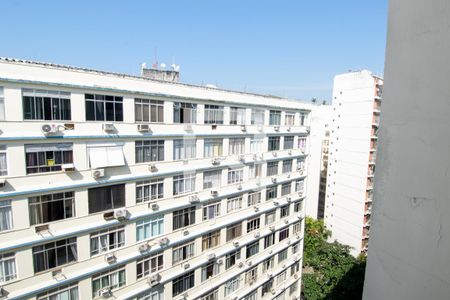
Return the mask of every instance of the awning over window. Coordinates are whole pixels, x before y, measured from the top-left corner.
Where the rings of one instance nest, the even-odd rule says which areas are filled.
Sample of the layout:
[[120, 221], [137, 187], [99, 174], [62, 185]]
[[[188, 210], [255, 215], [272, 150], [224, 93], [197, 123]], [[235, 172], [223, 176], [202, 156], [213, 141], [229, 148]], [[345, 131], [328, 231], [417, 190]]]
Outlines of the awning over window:
[[106, 167], [121, 166], [125, 165], [123, 150], [123, 144], [117, 143], [104, 143], [102, 144], [92, 144], [88, 145], [88, 150], [89, 160], [91, 168], [99, 168]]
[[44, 143], [42, 144], [31, 144], [25, 145], [25, 152], [28, 153], [32, 153], [50, 151], [71, 151], [72, 149], [72, 143], [59, 143], [55, 144], [51, 143]]

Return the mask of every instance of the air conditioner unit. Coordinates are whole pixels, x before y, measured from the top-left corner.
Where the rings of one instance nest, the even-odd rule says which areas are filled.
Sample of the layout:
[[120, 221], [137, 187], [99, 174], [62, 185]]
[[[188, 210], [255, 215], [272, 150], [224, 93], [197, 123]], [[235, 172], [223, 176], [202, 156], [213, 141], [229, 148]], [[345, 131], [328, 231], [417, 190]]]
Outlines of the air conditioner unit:
[[213, 253], [209, 254], [208, 253], [207, 259], [210, 260], [214, 260], [216, 257], [217, 256]]
[[0, 178], [0, 189], [3, 189], [6, 185], [6, 181], [7, 183], [6, 179], [2, 178], [1, 180]]
[[237, 300], [240, 298], [238, 296], [234, 296], [229, 299], [233, 300]]
[[273, 157], [277, 157], [278, 153], [277, 155], [277, 152], [272, 152]]
[[253, 159], [255, 162], [258, 158], [258, 155], [257, 154], [253, 154]]
[[239, 155], [239, 161], [244, 162], [245, 162], [245, 155]]
[[268, 271], [267, 276], [268, 278], [272, 278], [273, 276], [273, 274], [269, 272]]
[[129, 217], [129, 213], [127, 209], [120, 208], [122, 209], [118, 209], [114, 210], [114, 218], [120, 221], [123, 221], [128, 219]]
[[272, 183], [277, 183], [277, 178], [276, 177], [272, 177], [271, 179]]
[[287, 243], [287, 245], [290, 245], [291, 244], [291, 240], [288, 240]]
[[290, 203], [292, 202], [292, 198], [291, 197], [287, 197], [286, 200], [289, 204]]
[[237, 266], [240, 268], [244, 267], [244, 263], [243, 262], [239, 262]]
[[41, 128], [42, 132], [46, 135], [50, 135], [58, 133], [59, 129], [59, 126], [54, 124], [43, 124]]
[[256, 185], [259, 186], [261, 185], [261, 180], [262, 179], [258, 178], [256, 180]]
[[104, 177], [105, 175], [104, 169], [95, 169], [91, 171], [91, 173], [92, 177], [96, 179], [99, 178]]
[[217, 197], [219, 194], [218, 190], [211, 190], [211, 194], [213, 197]]
[[279, 202], [277, 201], [273, 201], [273, 205], [275, 206], [278, 206], [279, 204]]
[[169, 242], [169, 239], [166, 237], [163, 238], [159, 240], [159, 245], [162, 247], [167, 246]]
[[254, 234], [254, 238], [259, 238], [260, 237], [260, 233], [258, 232]]
[[300, 239], [300, 235], [296, 235], [296, 239]]
[[288, 175], [287, 173], [287, 178], [290, 178], [291, 176], [290, 172]]
[[287, 127], [287, 131], [290, 132], [291, 131], [291, 127]]
[[283, 264], [282, 267], [284, 270], [286, 268], [286, 264]]
[[184, 126], [184, 130], [187, 131], [192, 131], [193, 129], [191, 124], [185, 124]]
[[301, 153], [304, 154], [305, 154], [305, 149], [301, 149]]
[[254, 281], [256, 280], [252, 279], [248, 281], [248, 283], [250, 286], [254, 284], [256, 282]]
[[103, 131], [108, 132], [112, 132], [116, 130], [116, 129], [113, 123], [106, 123], [102, 124]]
[[255, 206], [254, 207], [254, 211], [257, 212], [259, 211], [259, 207]]
[[276, 294], [276, 290], [275, 289], [271, 289], [271, 292], [274, 296]]
[[263, 126], [262, 125], [258, 125], [257, 128], [258, 131], [261, 132], [263, 131]]
[[234, 247], [239, 247], [239, 241], [234, 241], [233, 244]]
[[192, 195], [190, 196], [189, 197], [189, 201], [191, 204], [196, 203], [198, 203], [200, 201], [198, 196], [196, 195]]
[[289, 220], [287, 218], [284, 222], [286, 223], [284, 224], [288, 224], [289, 222]]
[[298, 274], [294, 274], [294, 279], [298, 279]]
[[111, 297], [112, 293], [111, 294], [111, 290], [108, 286], [108, 288], [104, 288], [98, 291], [97, 294], [98, 296], [102, 298], [106, 298]]
[[302, 219], [302, 216], [300, 215], [297, 216], [298, 219]]
[[304, 170], [302, 167], [299, 171], [299, 174], [302, 175], [304, 174]]
[[269, 250], [268, 253], [271, 254], [273, 253], [273, 250]]
[[212, 165], [220, 165], [220, 159], [218, 158], [213, 158], [211, 161]]
[[223, 264], [223, 259], [219, 259], [215, 262], [220, 265]]
[[139, 246], [139, 251], [142, 252], [146, 252], [150, 250], [151, 246], [147, 243], [143, 244]]
[[271, 231], [275, 231], [275, 226], [271, 225], [270, 227], [269, 225], [269, 230]]
[[117, 258], [115, 254], [113, 253], [109, 253], [105, 255], [104, 258], [107, 263], [111, 264], [115, 262], [116, 262]]
[[154, 211], [158, 211], [159, 209], [159, 205], [155, 203], [151, 204], [149, 204], [149, 207]]
[[185, 268], [183, 269], [189, 269], [190, 265], [191, 264], [187, 263], [186, 264], [185, 263], [183, 267]]
[[158, 170], [158, 169], [155, 164], [151, 164], [148, 166], [149, 170], [149, 171], [153, 172], [157, 172]]
[[184, 230], [186, 231], [183, 231], [183, 235], [185, 236], [189, 235], [189, 231], [188, 230]]
[[247, 131], [247, 127], [245, 125], [241, 125], [241, 127], [240, 128], [242, 132], [246, 132]]
[[299, 193], [298, 191], [298, 196], [301, 197], [303, 197], [303, 193], [301, 190]]
[[70, 163], [66, 164], [62, 164], [61, 167], [64, 172], [68, 172], [75, 171], [75, 167], [73, 163]]
[[247, 261], [247, 265], [250, 266], [252, 266], [253, 262], [252, 264], [252, 261]]
[[288, 150], [288, 155], [292, 155], [292, 150]]
[[237, 187], [238, 190], [242, 190], [243, 188], [241, 184], [240, 183]]
[[150, 132], [151, 130], [150, 125], [146, 124], [138, 124], [137, 126], [137, 130], [140, 132]]
[[159, 273], [155, 273], [157, 274], [150, 275], [147, 280], [148, 284], [153, 287], [154, 286], [160, 283], [161, 279], [161, 275]]
[[280, 126], [276, 125], [275, 127], [274, 125], [274, 130], [278, 132], [280, 130]]

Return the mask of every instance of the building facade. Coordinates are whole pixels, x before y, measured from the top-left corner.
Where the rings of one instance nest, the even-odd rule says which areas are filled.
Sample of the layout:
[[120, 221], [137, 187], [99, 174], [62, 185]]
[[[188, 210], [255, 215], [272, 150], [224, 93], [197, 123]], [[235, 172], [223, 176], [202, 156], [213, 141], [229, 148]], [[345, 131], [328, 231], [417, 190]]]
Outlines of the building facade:
[[311, 106], [297, 101], [154, 80], [139, 77], [57, 65], [1, 58], [0, 63], [0, 206], [1, 295], [6, 299], [88, 299], [113, 297], [117, 299], [203, 299], [300, 299], [300, 290], [308, 152], [309, 118]]
[[382, 86], [384, 81], [367, 70], [348, 73], [335, 76], [333, 91], [333, 107], [329, 148], [326, 187], [325, 212], [325, 224], [332, 233], [331, 239], [352, 247], [351, 253], [356, 256], [367, 251], [370, 227], [371, 211], [373, 196], [373, 182], [377, 144], [377, 132], [379, 124]]

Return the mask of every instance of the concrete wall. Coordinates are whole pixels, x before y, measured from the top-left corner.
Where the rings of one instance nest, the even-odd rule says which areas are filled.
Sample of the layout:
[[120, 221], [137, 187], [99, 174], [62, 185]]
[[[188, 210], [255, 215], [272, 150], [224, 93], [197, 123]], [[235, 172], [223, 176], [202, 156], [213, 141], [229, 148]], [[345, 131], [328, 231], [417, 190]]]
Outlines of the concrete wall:
[[450, 299], [450, 262], [449, 258], [450, 240], [450, 207], [449, 178], [450, 162], [449, 158], [450, 142], [449, 136], [450, 120], [449, 116], [450, 106], [450, 2], [446, 0], [390, 0], [383, 111], [375, 184], [375, 197], [364, 291], [364, 300], [393, 299]]

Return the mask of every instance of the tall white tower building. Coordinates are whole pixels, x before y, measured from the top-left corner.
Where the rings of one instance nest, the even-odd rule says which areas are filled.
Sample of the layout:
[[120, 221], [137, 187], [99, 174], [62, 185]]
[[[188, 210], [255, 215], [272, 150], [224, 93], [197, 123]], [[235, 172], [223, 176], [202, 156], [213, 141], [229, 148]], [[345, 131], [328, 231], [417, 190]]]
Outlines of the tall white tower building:
[[329, 148], [325, 208], [325, 224], [332, 232], [332, 239], [352, 247], [352, 254], [356, 256], [367, 251], [370, 226], [370, 216], [373, 197], [372, 193], [377, 143], [377, 131], [379, 124], [381, 100], [381, 95], [383, 80], [366, 70], [348, 73], [335, 76], [333, 91], [333, 107]]
[[231, 299], [298, 299], [300, 295], [304, 207], [306, 188], [310, 105], [279, 98], [216, 89], [80, 68], [10, 59], [0, 59], [0, 295], [6, 299], [87, 299], [100, 298], [127, 299], [197, 299], [208, 300]]

